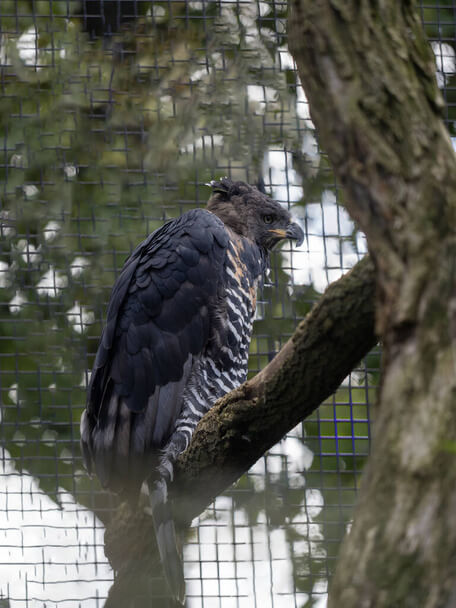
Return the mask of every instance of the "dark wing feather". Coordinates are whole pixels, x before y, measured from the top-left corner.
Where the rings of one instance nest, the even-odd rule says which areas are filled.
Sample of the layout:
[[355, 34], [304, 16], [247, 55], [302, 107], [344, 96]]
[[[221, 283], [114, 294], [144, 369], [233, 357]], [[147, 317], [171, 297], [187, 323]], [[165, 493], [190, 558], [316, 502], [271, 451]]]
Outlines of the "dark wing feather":
[[[91, 435], [90, 445], [83, 446], [85, 455], [89, 450], [98, 470], [97, 461], [101, 462], [101, 480], [107, 485], [113, 486], [110, 469], [117, 469], [116, 461], [129, 462], [124, 453], [141, 452], [151, 447], [162, 447], [179, 413], [185, 383], [191, 371], [190, 358], [202, 353], [211, 336], [211, 310], [215, 308], [217, 294], [223, 274], [222, 270], [229, 238], [222, 222], [209, 211], [196, 209], [168, 223], [141, 243], [126, 262], [113, 288], [107, 314], [107, 320], [96, 357], [89, 387], [85, 422], [84, 437]], [[128, 412], [135, 418], [127, 422]], [[117, 418], [113, 415], [117, 408]]]

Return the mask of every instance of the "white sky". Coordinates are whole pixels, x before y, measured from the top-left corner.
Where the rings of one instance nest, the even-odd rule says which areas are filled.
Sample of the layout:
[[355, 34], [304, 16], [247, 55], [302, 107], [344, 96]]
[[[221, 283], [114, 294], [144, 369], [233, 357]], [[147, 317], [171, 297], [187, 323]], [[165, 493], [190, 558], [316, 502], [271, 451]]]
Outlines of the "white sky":
[[76, 606], [88, 607], [102, 606], [102, 602], [97, 603], [96, 596], [106, 597], [113, 575], [104, 555], [103, 544], [104, 527], [93, 513], [77, 503], [69, 493], [61, 490], [60, 495], [62, 506], [57, 505], [38, 485], [35, 478], [25, 472], [20, 474], [16, 471], [7, 451], [0, 452], [0, 511], [2, 515], [0, 526], [0, 597], [9, 598], [11, 608], [42, 608], [45, 602], [47, 608], [68, 606], [72, 608]]

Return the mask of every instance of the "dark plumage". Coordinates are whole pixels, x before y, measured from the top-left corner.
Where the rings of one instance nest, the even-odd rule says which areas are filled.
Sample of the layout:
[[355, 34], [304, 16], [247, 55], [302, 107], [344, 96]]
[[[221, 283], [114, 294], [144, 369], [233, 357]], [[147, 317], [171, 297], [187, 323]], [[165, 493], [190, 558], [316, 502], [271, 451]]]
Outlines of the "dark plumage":
[[104, 329], [96, 357], [88, 391], [87, 406], [81, 420], [81, 446], [88, 471], [94, 469], [104, 486], [127, 497], [136, 497], [144, 480], [148, 484], [158, 545], [166, 577], [174, 596], [182, 602], [184, 597], [184, 580], [171, 513], [167, 500], [167, 483], [173, 478], [173, 464], [177, 456], [188, 447], [195, 425], [220, 396], [238, 386], [246, 379], [248, 352], [255, 309], [257, 284], [267, 264], [269, 251], [280, 239], [291, 238], [302, 241], [303, 231], [291, 221], [289, 213], [255, 187], [225, 179], [211, 183], [213, 191], [206, 210], [195, 209], [161, 227], [140, 244], [127, 261], [113, 288]]

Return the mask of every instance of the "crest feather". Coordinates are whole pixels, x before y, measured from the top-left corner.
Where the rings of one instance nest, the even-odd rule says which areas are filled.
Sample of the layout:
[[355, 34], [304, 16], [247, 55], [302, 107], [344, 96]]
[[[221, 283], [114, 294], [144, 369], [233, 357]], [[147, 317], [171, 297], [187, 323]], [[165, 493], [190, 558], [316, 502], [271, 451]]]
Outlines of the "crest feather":
[[219, 200], [224, 200], [228, 201], [232, 196], [241, 196], [253, 191], [257, 191], [257, 188], [240, 181], [233, 182], [229, 177], [224, 177], [219, 180], [213, 180], [206, 184], [212, 188], [214, 194], [219, 194]]

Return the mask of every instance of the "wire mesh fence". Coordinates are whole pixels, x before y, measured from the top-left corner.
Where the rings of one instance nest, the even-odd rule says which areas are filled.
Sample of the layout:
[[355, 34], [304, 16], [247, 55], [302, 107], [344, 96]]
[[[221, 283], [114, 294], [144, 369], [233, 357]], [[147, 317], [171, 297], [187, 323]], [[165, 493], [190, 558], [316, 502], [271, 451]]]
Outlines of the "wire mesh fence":
[[[344, 210], [342, 195], [318, 141], [294, 64], [286, 45], [287, 2], [215, 1], [2, 0], [0, 4], [0, 51], [1, 85], [0, 333], [1, 449], [0, 476], [0, 606], [104, 606], [115, 574], [104, 554], [103, 531], [118, 504], [83, 469], [79, 448], [79, 419], [85, 403], [85, 392], [112, 285], [126, 257], [143, 238], [168, 219], [196, 206], [204, 206], [209, 194], [206, 182], [224, 175], [254, 183], [262, 176], [267, 190], [300, 220], [307, 238], [298, 250], [286, 245], [274, 255], [260, 295], [248, 368], [252, 376], [274, 356], [326, 287], [366, 253], [365, 240]], [[279, 607], [325, 606], [327, 587], [341, 538], [349, 524], [362, 468], [369, 450], [372, 405], [378, 384], [380, 352], [376, 348], [318, 411], [280, 442], [196, 521], [184, 549], [188, 607]], [[445, 118], [451, 137], [456, 137], [456, 5], [454, 1], [421, 1], [418, 7], [435, 55], [437, 79], [446, 103]]]

